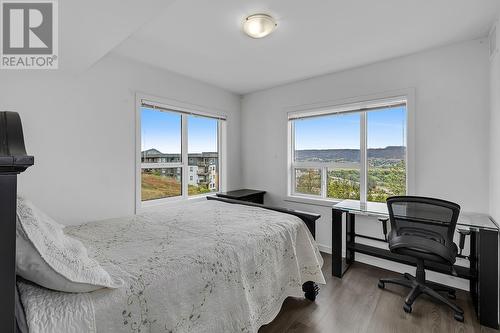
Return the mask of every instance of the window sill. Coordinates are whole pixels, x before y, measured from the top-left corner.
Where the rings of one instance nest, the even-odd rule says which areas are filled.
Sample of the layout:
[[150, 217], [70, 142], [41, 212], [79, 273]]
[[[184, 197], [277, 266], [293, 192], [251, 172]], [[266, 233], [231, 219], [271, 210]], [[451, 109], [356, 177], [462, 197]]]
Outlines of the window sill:
[[317, 198], [301, 196], [293, 196], [289, 195], [285, 197], [284, 201], [298, 203], [312, 205], [328, 207], [330, 207], [330, 208], [334, 205], [342, 201], [340, 200], [334, 200], [321, 198]]
[[171, 205], [186, 204], [196, 202], [204, 201], [209, 196], [215, 196], [216, 192], [211, 193], [203, 194], [187, 197], [181, 197], [183, 196], [169, 198], [159, 199], [142, 202], [140, 207], [136, 208], [136, 214], [140, 213], [154, 207], [167, 206]]

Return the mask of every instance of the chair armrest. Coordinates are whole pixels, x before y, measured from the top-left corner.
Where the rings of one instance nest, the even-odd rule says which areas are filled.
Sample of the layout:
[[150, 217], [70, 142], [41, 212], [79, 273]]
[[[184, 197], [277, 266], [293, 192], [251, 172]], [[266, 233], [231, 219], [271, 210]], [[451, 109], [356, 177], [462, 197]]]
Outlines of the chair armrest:
[[459, 251], [458, 255], [462, 257], [462, 252], [464, 248], [465, 244], [465, 240], [466, 236], [470, 235], [471, 231], [469, 230], [461, 229], [457, 229], [457, 231], [460, 235], [459, 244]]
[[387, 241], [387, 223], [389, 219], [388, 217], [380, 217], [379, 216], [378, 221], [382, 223], [383, 232], [385, 241]]

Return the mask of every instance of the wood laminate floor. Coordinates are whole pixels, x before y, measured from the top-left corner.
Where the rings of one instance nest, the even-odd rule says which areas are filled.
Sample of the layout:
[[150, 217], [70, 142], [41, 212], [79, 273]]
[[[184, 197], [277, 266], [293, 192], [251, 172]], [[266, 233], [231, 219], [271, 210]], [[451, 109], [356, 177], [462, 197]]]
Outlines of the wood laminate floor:
[[338, 332], [342, 333], [353, 332], [392, 332], [396, 333], [409, 332], [499, 332], [480, 325], [477, 320], [472, 303], [467, 292], [457, 291], [456, 303], [464, 309], [465, 315], [465, 322], [461, 323], [454, 320], [452, 311], [446, 306], [436, 302], [423, 295], [414, 302], [412, 314], [408, 314], [403, 311], [403, 302], [410, 289], [394, 285], [386, 285], [386, 289], [382, 290], [377, 287], [378, 279], [384, 277], [399, 276], [395, 273], [360, 263], [353, 264], [341, 280], [331, 276], [331, 255], [323, 254], [325, 261], [323, 269], [327, 284], [322, 286], [318, 298], [314, 303], [301, 298], [289, 298], [285, 301], [279, 314], [274, 321], [260, 329], [258, 333]]

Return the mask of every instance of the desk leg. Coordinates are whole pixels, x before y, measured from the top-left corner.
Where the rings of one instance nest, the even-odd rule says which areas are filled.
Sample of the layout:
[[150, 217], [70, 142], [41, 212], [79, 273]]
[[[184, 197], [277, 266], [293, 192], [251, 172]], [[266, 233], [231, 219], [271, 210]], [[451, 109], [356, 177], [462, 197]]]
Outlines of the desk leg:
[[332, 274], [333, 276], [341, 278], [343, 273], [342, 252], [342, 221], [343, 211], [334, 209], [332, 211]]
[[349, 265], [355, 261], [355, 251], [353, 250], [352, 249], [355, 243], [355, 214], [347, 213], [346, 216], [346, 263]]
[[480, 230], [478, 236], [476, 247], [478, 251], [476, 255], [477, 261], [477, 308], [479, 320], [482, 325], [498, 329], [498, 241], [498, 231]]
[[[354, 262], [354, 250], [351, 250], [351, 245], [353, 245], [355, 232], [354, 228], [355, 224], [355, 218], [354, 214], [351, 214], [342, 210], [333, 209], [332, 212], [332, 275], [341, 278], [352, 262]], [[342, 244], [343, 236], [342, 217], [345, 212], [346, 214], [346, 223], [346, 258], [342, 258]]]
[[478, 231], [472, 231], [470, 235], [470, 242], [469, 265], [470, 275], [469, 286], [469, 290], [477, 316], [479, 317], [478, 304], [478, 259], [477, 253], [478, 249], [477, 243], [478, 239]]

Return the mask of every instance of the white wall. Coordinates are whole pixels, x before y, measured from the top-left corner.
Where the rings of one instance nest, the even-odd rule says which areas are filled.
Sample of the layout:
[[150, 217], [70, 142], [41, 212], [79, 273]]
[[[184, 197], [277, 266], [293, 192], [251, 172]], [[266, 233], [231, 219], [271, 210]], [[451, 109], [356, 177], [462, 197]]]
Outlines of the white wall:
[[490, 214], [497, 223], [500, 223], [500, 54], [498, 50], [500, 47], [500, 29], [497, 24], [497, 50], [491, 59], [490, 68], [490, 86], [491, 108], [490, 131], [490, 210]]
[[2, 71], [0, 78], [0, 110], [16, 111], [21, 114], [28, 153], [35, 156], [35, 165], [19, 177], [19, 190], [49, 214], [63, 224], [76, 224], [87, 221], [134, 214], [135, 201], [135, 93], [140, 92], [202, 106], [228, 115], [228, 188], [239, 188], [240, 166], [240, 97], [215, 87], [175, 74], [112, 56], [105, 58], [84, 73], [78, 76], [67, 75], [56, 71]]
[[[489, 178], [488, 174], [489, 118], [489, 80], [488, 50], [486, 40], [474, 40], [354, 69], [310, 79], [246, 95], [242, 101], [242, 157], [243, 183], [245, 187], [267, 190], [267, 202], [320, 213], [322, 217], [317, 226], [317, 240], [325, 250], [331, 248], [331, 208], [285, 202], [287, 178], [287, 132], [286, 109], [293, 106], [338, 100], [414, 87], [416, 96], [415, 107], [415, 194], [445, 198], [459, 203], [465, 211], [488, 212]], [[372, 223], [360, 224], [361, 232], [379, 236], [381, 232], [380, 225]]]

